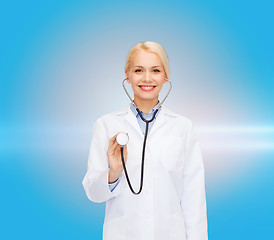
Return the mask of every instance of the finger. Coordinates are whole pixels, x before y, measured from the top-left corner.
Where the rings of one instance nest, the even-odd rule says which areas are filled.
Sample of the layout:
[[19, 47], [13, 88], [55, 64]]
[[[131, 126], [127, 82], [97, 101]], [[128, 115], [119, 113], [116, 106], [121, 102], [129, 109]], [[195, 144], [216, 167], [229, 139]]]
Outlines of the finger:
[[124, 145], [123, 150], [123, 155], [126, 162], [127, 160], [127, 145]]
[[112, 151], [114, 150], [116, 146], [115, 144], [116, 143], [111, 141], [110, 140], [108, 149]]
[[117, 134], [110, 138], [109, 143], [109, 147], [113, 150], [118, 144], [116, 140], [116, 136], [119, 134], [117, 132]]
[[127, 153], [127, 145], [124, 145], [123, 148], [124, 148], [124, 152]]
[[115, 140], [116, 142], [116, 137], [118, 133], [117, 134], [112, 137], [111, 137], [109, 141], [112, 143], [114, 143]]
[[114, 151], [114, 157], [116, 161], [118, 160], [121, 153], [120, 153], [119, 149], [115, 148]]
[[116, 142], [114, 145], [115, 151], [120, 151], [120, 145]]

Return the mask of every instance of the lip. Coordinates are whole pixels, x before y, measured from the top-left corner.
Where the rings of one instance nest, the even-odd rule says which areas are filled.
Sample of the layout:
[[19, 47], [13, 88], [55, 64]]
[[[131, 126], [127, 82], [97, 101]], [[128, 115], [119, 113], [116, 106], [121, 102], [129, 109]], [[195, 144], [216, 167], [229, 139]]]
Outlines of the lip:
[[148, 92], [152, 91], [157, 87], [154, 85], [138, 85], [139, 88], [143, 91]]

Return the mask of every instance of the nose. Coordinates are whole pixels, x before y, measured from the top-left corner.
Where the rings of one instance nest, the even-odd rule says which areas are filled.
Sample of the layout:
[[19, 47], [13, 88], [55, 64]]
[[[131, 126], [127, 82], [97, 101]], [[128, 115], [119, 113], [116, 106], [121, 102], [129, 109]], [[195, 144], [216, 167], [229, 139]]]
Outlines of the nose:
[[148, 82], [152, 81], [151, 80], [151, 76], [150, 71], [146, 71], [145, 74], [145, 79], [144, 80]]

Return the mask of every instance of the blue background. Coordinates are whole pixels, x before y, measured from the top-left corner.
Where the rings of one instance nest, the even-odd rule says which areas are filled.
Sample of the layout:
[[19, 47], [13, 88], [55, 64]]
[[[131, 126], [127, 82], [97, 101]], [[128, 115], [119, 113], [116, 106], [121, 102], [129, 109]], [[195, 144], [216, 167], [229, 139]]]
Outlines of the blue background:
[[90, 202], [85, 195], [82, 185], [82, 180], [85, 174], [93, 123], [101, 115], [121, 108], [129, 103], [121, 85], [124, 75], [123, 69], [127, 53], [134, 44], [148, 40], [161, 43], [169, 55], [173, 90], [165, 104], [173, 110], [190, 118], [197, 127], [197, 133], [202, 145], [204, 156], [208, 213], [209, 240], [240, 239], [274, 239], [274, 190], [274, 96], [273, 1], [78, 1], [49, 1], [7, 1], [1, 4], [0, 13], [1, 35], [0, 69], [0, 185], [1, 189], [0, 208], [0, 239], [101, 239], [105, 205]]

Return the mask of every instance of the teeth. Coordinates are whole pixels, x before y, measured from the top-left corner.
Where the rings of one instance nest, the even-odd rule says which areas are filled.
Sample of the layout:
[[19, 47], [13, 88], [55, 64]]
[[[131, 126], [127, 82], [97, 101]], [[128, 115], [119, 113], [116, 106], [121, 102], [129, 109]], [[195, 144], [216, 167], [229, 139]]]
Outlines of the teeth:
[[143, 89], [146, 90], [150, 90], [154, 88], [153, 86], [139, 86]]

